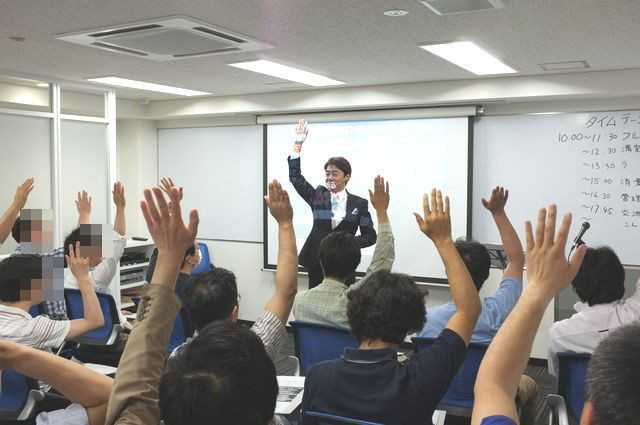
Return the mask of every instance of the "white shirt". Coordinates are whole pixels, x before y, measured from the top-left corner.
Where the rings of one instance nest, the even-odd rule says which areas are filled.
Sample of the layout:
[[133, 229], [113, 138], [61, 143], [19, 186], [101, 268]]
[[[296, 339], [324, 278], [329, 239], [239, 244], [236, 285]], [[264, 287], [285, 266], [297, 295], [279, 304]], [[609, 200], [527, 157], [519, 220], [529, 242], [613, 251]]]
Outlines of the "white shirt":
[[331, 192], [332, 225], [332, 229], [335, 229], [338, 225], [344, 218], [346, 216], [347, 196], [346, 188], [341, 191], [336, 193]]
[[65, 341], [70, 329], [70, 321], [66, 320], [53, 320], [44, 315], [41, 315], [34, 318], [27, 312], [19, 308], [0, 304], [0, 339], [25, 345], [30, 347], [47, 351], [51, 351], [51, 348], [58, 347]]
[[607, 337], [610, 332], [623, 325], [640, 320], [640, 278], [636, 285], [636, 292], [630, 297], [625, 300], [620, 300], [612, 303], [589, 306], [587, 303], [577, 302], [574, 307], [577, 313], [570, 318], [554, 323], [550, 330], [550, 337], [548, 353], [548, 366], [550, 374], [557, 376], [559, 367], [558, 352], [593, 353], [600, 341]]
[[[113, 296], [117, 304], [121, 294], [116, 294], [112, 283], [118, 268], [118, 264], [126, 246], [126, 238], [114, 231], [113, 248], [113, 256], [105, 257], [101, 263], [89, 272], [90, 277], [96, 292], [104, 293]], [[75, 277], [69, 268], [65, 268], [64, 273], [64, 287], [71, 288], [79, 289], [77, 281]], [[122, 323], [126, 322], [126, 318], [119, 311], [120, 321]]]

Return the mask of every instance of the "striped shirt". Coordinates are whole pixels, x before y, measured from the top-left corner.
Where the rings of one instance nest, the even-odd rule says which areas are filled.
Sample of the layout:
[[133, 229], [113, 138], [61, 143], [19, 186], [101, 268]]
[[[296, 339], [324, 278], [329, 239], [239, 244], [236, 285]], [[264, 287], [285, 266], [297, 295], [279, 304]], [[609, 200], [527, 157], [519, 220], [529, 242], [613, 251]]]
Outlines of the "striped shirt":
[[14, 342], [38, 349], [50, 351], [51, 348], [58, 347], [63, 343], [70, 329], [70, 322], [53, 320], [44, 315], [42, 315], [32, 318], [28, 312], [18, 308], [0, 304], [0, 339]]

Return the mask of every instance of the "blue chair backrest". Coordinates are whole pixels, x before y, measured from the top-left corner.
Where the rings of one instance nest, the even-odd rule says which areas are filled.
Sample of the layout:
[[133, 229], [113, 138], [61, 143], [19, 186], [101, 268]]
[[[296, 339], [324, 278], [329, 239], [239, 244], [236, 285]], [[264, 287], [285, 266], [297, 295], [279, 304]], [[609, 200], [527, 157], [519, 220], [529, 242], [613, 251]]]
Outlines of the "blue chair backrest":
[[0, 418], [5, 419], [17, 419], [27, 401], [30, 389], [39, 389], [37, 381], [31, 378], [25, 376], [15, 371], [7, 369], [3, 369], [1, 373], [2, 389], [0, 393]]
[[176, 318], [167, 348], [167, 353], [171, 353], [176, 348], [184, 343], [189, 338], [193, 336], [194, 332], [188, 313], [185, 307], [181, 307], [180, 311]]
[[193, 268], [191, 274], [192, 276], [203, 273], [209, 271], [213, 267], [208, 248], [207, 244], [202, 242], [198, 242], [199, 250], [200, 250], [201, 258], [200, 262]]
[[588, 364], [591, 358], [591, 354], [562, 353], [558, 353], [559, 361], [558, 386], [558, 394], [562, 396], [566, 401], [570, 415], [573, 415], [574, 419], [579, 420], [581, 416], [586, 396], [586, 379]]
[[302, 413], [305, 419], [305, 423], [311, 423], [315, 425], [336, 424], [344, 424], [367, 425], [383, 425], [378, 423], [355, 419], [348, 418], [330, 414], [312, 411]]
[[34, 318], [40, 315], [41, 314], [40, 310], [39, 305], [32, 305], [29, 310], [29, 314]]
[[[114, 325], [119, 325], [119, 318], [117, 306], [112, 296], [108, 294], [96, 293], [103, 315], [105, 323], [102, 327], [82, 335], [77, 339], [80, 343], [101, 345], [106, 344], [112, 333]], [[71, 320], [84, 318], [84, 309], [80, 290], [64, 288], [64, 295], [67, 306], [68, 316]]]
[[[474, 400], [474, 387], [480, 365], [489, 345], [485, 344], [469, 343], [465, 359], [457, 373], [450, 384], [447, 391], [441, 401], [441, 404], [451, 406], [467, 408], [472, 408]], [[427, 348], [435, 342], [436, 338], [417, 337], [411, 339], [416, 345], [417, 351], [421, 351]]]
[[296, 356], [300, 359], [301, 373], [303, 376], [313, 366], [319, 362], [339, 358], [343, 355], [344, 348], [349, 347], [357, 348], [359, 344], [356, 338], [351, 334], [349, 329], [341, 327], [323, 324], [299, 321], [293, 321], [289, 323], [293, 329], [296, 349]]

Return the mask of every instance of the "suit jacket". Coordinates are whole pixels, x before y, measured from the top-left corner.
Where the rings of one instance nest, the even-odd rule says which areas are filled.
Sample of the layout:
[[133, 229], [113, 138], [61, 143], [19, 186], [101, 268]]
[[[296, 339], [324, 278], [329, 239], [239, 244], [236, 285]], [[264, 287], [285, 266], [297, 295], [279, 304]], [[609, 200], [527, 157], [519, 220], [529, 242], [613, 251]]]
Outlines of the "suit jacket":
[[356, 236], [356, 240], [361, 248], [367, 247], [376, 244], [377, 235], [368, 208], [368, 200], [354, 195], [347, 192], [346, 216], [333, 230], [331, 224], [332, 215], [331, 200], [331, 192], [324, 186], [312, 187], [301, 174], [300, 158], [288, 159], [289, 179], [300, 196], [311, 206], [314, 220], [312, 229], [299, 255], [299, 264], [308, 268], [314, 267], [318, 263], [317, 256], [320, 243], [331, 231], [340, 231], [354, 235], [360, 226], [360, 235]]
[[176, 317], [180, 309], [181, 301], [174, 291], [161, 285], [150, 284], [142, 297], [138, 308], [141, 312], [140, 319], [133, 328], [119, 365], [109, 400], [106, 415], [105, 424], [155, 425], [159, 423], [159, 383], [165, 367], [166, 349]]

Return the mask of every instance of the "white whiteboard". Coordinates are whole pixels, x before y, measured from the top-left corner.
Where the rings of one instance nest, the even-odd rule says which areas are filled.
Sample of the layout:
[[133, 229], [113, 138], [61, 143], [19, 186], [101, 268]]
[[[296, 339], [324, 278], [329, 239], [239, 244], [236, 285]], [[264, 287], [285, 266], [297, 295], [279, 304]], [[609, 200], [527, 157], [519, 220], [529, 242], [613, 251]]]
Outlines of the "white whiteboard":
[[158, 130], [158, 161], [159, 179], [163, 177], [171, 177], [177, 185], [184, 187], [184, 197], [182, 210], [186, 214], [193, 208], [198, 209], [200, 220], [198, 238], [208, 239], [263, 242], [263, 194], [262, 190], [263, 172], [263, 143], [262, 126], [236, 126], [234, 127], [214, 127]]
[[620, 112], [607, 112], [483, 117], [477, 120], [474, 127], [473, 237], [480, 242], [500, 243], [500, 238], [491, 216], [481, 205], [481, 198], [489, 195], [492, 188], [499, 184], [507, 187], [510, 192], [507, 211], [524, 244], [524, 221], [528, 219], [535, 223], [538, 209], [556, 202], [560, 214], [571, 212], [574, 218], [570, 235], [572, 241], [584, 220], [592, 224], [583, 239], [589, 246], [609, 245], [617, 252], [623, 264], [640, 264], [640, 250], [637, 245], [640, 240], [640, 111], [624, 111]]
[[[422, 194], [437, 186], [451, 199], [453, 237], [466, 235], [467, 225], [468, 117], [447, 118], [311, 123], [309, 135], [304, 144], [301, 163], [303, 175], [313, 186], [324, 185], [324, 164], [330, 156], [344, 156], [352, 164], [352, 176], [347, 186], [349, 192], [368, 200], [368, 189], [373, 187], [373, 179], [379, 173], [390, 182], [391, 200], [389, 214], [395, 237], [396, 257], [393, 270], [419, 277], [442, 279], [446, 277], [442, 263], [431, 241], [419, 231], [412, 213], [422, 211]], [[267, 125], [267, 180], [278, 179], [288, 191], [294, 208], [294, 223], [298, 250], [301, 249], [312, 226], [313, 218], [310, 207], [302, 200], [289, 182], [287, 158], [291, 151], [294, 139], [294, 124]], [[268, 264], [275, 265], [277, 258], [277, 226], [272, 217], [268, 219]], [[357, 271], [365, 271], [371, 260], [374, 246], [362, 250], [362, 261]], [[369, 204], [369, 209], [377, 228], [376, 212]]]

